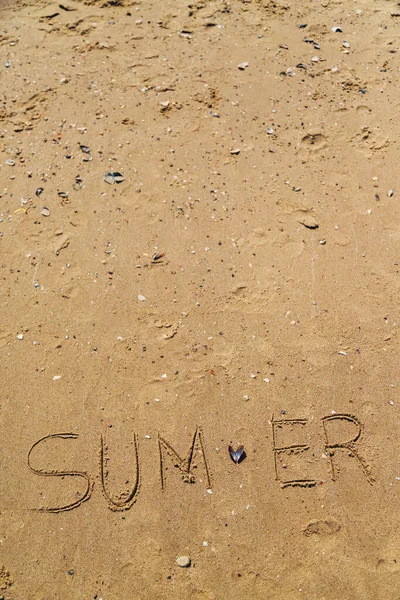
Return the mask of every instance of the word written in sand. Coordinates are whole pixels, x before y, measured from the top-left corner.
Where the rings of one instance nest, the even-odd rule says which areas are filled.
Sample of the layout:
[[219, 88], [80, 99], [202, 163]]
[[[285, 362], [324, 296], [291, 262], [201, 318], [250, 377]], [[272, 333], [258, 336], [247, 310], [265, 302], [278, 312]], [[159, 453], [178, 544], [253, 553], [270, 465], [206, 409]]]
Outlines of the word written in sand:
[[[372, 485], [374, 480], [367, 461], [360, 453], [357, 446], [362, 434], [363, 426], [356, 416], [349, 414], [333, 414], [321, 418], [325, 453], [329, 459], [331, 478], [334, 482], [337, 477], [337, 469], [335, 465], [335, 453], [342, 450], [356, 460], [368, 482]], [[177, 452], [170, 442], [158, 434], [159, 465], [161, 490], [166, 488], [166, 462], [171, 462], [178, 470], [184, 482], [194, 484], [198, 481], [198, 466], [202, 465], [203, 480], [208, 490], [212, 489], [211, 476], [205, 449], [203, 429], [196, 427], [187, 455], [183, 457]], [[135, 469], [134, 481], [129, 490], [117, 495], [109, 492], [108, 449], [103, 436], [100, 437], [99, 466], [99, 481], [102, 492], [110, 510], [115, 511], [128, 511], [136, 501], [140, 492], [141, 466], [137, 434], [133, 434], [133, 462]], [[43, 512], [56, 513], [73, 510], [90, 499], [94, 485], [94, 478], [87, 471], [44, 469], [34, 465], [33, 456], [37, 448], [45, 441], [53, 439], [77, 439], [79, 435], [72, 433], [58, 433], [45, 436], [34, 443], [28, 452], [28, 467], [36, 475], [43, 477], [77, 478], [85, 482], [85, 490], [78, 499], [70, 503], [52, 507], [48, 506], [34, 509]], [[311, 488], [317, 486], [318, 480], [306, 478], [281, 479], [279, 472], [279, 461], [282, 455], [293, 455], [307, 452], [311, 447], [307, 444], [279, 445], [280, 436], [285, 429], [291, 431], [295, 428], [304, 428], [308, 422], [306, 418], [288, 419], [276, 419], [272, 418], [270, 422], [272, 430], [272, 449], [274, 460], [275, 477], [282, 487], [296, 487]], [[337, 441], [337, 425], [344, 422], [355, 427], [355, 434], [349, 439]], [[236, 452], [229, 446], [229, 452], [235, 455], [234, 461], [239, 464], [241, 459], [236, 460]], [[335, 436], [332, 431], [336, 425]]]

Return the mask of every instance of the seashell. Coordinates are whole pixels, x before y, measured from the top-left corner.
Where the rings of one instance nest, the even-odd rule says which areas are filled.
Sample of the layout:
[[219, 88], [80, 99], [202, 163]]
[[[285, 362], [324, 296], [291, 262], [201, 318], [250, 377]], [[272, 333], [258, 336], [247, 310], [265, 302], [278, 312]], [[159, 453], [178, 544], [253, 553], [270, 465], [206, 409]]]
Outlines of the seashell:
[[246, 458], [246, 454], [243, 445], [240, 445], [236, 451], [230, 445], [228, 448], [229, 453], [232, 460], [235, 464], [239, 464], [241, 462]]
[[111, 185], [115, 183], [115, 181], [113, 173], [109, 172], [107, 172], [104, 176], [104, 181], [107, 183]]
[[124, 177], [122, 174], [118, 172], [117, 172], [112, 173], [112, 174], [114, 178], [115, 183], [119, 183], [123, 182], [125, 178]]

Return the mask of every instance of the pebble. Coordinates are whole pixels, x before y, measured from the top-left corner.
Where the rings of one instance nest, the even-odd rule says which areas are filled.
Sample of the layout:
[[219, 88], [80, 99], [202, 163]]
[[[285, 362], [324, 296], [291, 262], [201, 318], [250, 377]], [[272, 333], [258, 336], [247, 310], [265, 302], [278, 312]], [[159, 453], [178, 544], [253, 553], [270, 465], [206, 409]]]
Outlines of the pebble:
[[22, 334], [18, 334], [17, 337], [17, 339], [22, 340], [24, 339], [24, 335]]
[[56, 375], [53, 377], [53, 381], [56, 381], [61, 379], [61, 375]]
[[181, 556], [176, 559], [176, 564], [180, 567], [185, 568], [190, 567], [191, 563], [191, 559], [187, 556]]
[[238, 64], [238, 68], [239, 70], [243, 70], [247, 68], [249, 65], [249, 63], [247, 62], [243, 62]]
[[146, 301], [146, 297], [140, 294], [138, 296], [138, 300], [142, 302], [145, 301]]

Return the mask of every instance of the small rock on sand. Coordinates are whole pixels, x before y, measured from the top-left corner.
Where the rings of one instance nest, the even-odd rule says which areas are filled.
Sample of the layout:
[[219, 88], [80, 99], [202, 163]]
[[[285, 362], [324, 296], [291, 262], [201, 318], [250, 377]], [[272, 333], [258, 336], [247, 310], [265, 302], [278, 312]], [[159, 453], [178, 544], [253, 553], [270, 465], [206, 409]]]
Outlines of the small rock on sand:
[[189, 567], [191, 564], [191, 559], [187, 556], [179, 556], [176, 560], [176, 564], [180, 567], [185, 568]]

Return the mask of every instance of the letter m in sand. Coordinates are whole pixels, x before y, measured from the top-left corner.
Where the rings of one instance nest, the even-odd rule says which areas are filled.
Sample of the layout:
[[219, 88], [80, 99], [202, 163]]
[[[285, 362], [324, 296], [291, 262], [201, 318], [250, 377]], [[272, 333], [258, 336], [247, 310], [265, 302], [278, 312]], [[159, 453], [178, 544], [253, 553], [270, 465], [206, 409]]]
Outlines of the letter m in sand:
[[189, 483], [194, 483], [198, 480], [197, 469], [197, 463], [201, 461], [205, 474], [205, 482], [207, 487], [211, 489], [211, 479], [204, 449], [203, 434], [201, 428], [197, 427], [193, 436], [189, 450], [185, 458], [182, 458], [169, 442], [158, 434], [158, 440], [160, 460], [160, 465], [161, 487], [165, 490], [165, 476], [168, 469], [166, 462], [167, 457], [169, 457], [174, 467], [178, 469], [184, 482]]

